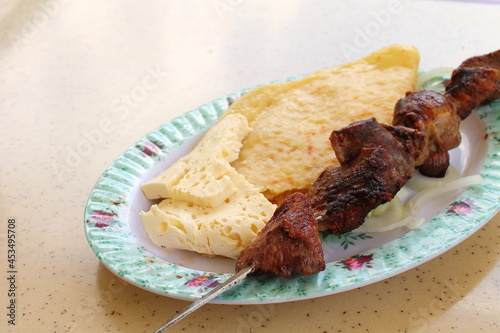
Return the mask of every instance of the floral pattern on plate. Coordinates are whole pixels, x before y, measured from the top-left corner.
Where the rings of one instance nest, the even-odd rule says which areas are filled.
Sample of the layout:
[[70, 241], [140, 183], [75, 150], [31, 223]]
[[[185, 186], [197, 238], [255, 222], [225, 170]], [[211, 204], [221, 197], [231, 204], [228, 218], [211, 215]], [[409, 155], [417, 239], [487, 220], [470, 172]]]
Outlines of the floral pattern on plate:
[[373, 258], [373, 254], [362, 254], [358, 255], [355, 255], [351, 257], [344, 259], [340, 260], [336, 265], [344, 268], [348, 270], [359, 269], [363, 268], [364, 267], [369, 268], [373, 268], [372, 263]]
[[[463, 174], [479, 173], [484, 178], [482, 182], [463, 191], [431, 215], [424, 224], [414, 231], [402, 230], [386, 234], [351, 234], [340, 237], [333, 235], [323, 237], [325, 254], [328, 263], [324, 271], [311, 276], [297, 276], [287, 279], [269, 276], [252, 276], [215, 299], [213, 303], [240, 304], [273, 303], [305, 299], [337, 293], [379, 281], [417, 266], [439, 255], [464, 240], [486, 223], [500, 209], [500, 140], [500, 102], [496, 101], [489, 106], [480, 108], [465, 129], [462, 151], [455, 152], [460, 155], [482, 150], [480, 161], [458, 166]], [[149, 243], [144, 231], [137, 222], [139, 210], [151, 204], [143, 197], [139, 187], [144, 181], [151, 178], [188, 151], [199, 136], [215, 123], [228, 106], [248, 90], [244, 90], [212, 101], [168, 122], [139, 140], [116, 159], [97, 181], [89, 196], [84, 215], [84, 230], [91, 249], [108, 269], [130, 283], [153, 292], [171, 297], [189, 300], [198, 299], [208, 290], [227, 279], [231, 275], [231, 271], [222, 272], [216, 268], [195, 268], [190, 260], [170, 259], [171, 253]], [[432, 80], [432, 89], [436, 88], [436, 80]], [[179, 258], [186, 253], [176, 253]]]

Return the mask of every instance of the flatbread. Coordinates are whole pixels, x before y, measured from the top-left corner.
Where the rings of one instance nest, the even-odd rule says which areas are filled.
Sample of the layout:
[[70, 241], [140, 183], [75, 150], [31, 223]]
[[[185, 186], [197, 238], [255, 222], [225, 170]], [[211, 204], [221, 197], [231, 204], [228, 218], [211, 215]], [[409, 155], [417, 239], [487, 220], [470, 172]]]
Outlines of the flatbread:
[[418, 75], [419, 54], [416, 48], [408, 46], [392, 45], [375, 52], [359, 60], [343, 65], [315, 72], [303, 78], [288, 82], [271, 84], [259, 87], [248, 92], [230, 106], [226, 112], [225, 116], [236, 113], [243, 114], [247, 119], [253, 131], [244, 139], [239, 158], [230, 164], [270, 200], [282, 194], [293, 191], [308, 189], [323, 170], [339, 164], [329, 143], [329, 136], [332, 131], [346, 126], [354, 121], [375, 117], [379, 122], [391, 124], [395, 103], [409, 91], [414, 91]]

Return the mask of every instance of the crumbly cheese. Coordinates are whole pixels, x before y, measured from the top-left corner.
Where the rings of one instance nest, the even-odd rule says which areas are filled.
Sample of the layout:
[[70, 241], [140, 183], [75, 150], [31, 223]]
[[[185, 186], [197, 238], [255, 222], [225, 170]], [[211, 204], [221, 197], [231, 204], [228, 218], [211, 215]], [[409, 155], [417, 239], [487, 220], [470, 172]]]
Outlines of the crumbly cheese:
[[212, 127], [198, 144], [190, 153], [179, 160], [158, 176], [141, 186], [142, 191], [148, 199], [168, 198], [185, 201], [204, 206], [215, 207], [232, 195], [238, 189], [227, 174], [234, 168], [229, 164], [237, 158], [243, 139], [251, 130], [245, 117], [241, 115], [234, 115], [225, 119]]
[[216, 255], [237, 258], [242, 250], [246, 248], [271, 217], [276, 207], [260, 192], [230, 165], [238, 156], [242, 140], [251, 130], [244, 115], [235, 114], [225, 118], [207, 132], [195, 149], [175, 163], [160, 175], [141, 187], [147, 198], [151, 199], [164, 198], [161, 202], [152, 206], [149, 211], [141, 213], [142, 222], [150, 238], [159, 246], [193, 251], [212, 256]]
[[231, 164], [249, 181], [256, 186], [269, 198], [291, 191], [309, 188], [324, 169], [339, 164], [329, 142], [330, 133], [355, 121], [375, 117], [379, 122], [391, 124], [394, 106], [398, 99], [404, 97], [406, 92], [414, 90], [418, 74], [419, 53], [416, 48], [398, 45], [386, 47], [359, 60], [343, 65], [315, 72], [301, 79], [262, 86], [248, 92], [232, 104], [225, 115], [242, 114], [246, 116], [253, 130], [245, 139], [238, 159]]
[[238, 190], [214, 208], [205, 206], [196, 205], [185, 201], [166, 199], [157, 205], [153, 205], [149, 212], [141, 214], [142, 221], [148, 234], [157, 245], [167, 247], [194, 251], [211, 256], [218, 255], [237, 259], [243, 248], [246, 248], [271, 217], [276, 207], [267, 200], [260, 192], [233, 169], [227, 174]]

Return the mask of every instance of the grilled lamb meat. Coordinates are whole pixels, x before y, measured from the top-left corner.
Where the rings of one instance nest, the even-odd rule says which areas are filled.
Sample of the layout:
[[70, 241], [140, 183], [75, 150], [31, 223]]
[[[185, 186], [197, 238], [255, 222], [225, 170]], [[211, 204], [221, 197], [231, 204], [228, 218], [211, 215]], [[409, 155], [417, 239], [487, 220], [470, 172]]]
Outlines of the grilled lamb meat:
[[[377, 142], [370, 142], [374, 137], [372, 130], [381, 131], [385, 134], [376, 124], [378, 124], [374, 118], [367, 120], [353, 123], [346, 127], [337, 131], [333, 131], [330, 136], [330, 141], [333, 149], [340, 164], [342, 165], [354, 159], [359, 155], [362, 148], [375, 147], [379, 145]], [[386, 130], [398, 141], [402, 144], [405, 150], [416, 159], [423, 148], [425, 135], [416, 130], [411, 128], [400, 126], [392, 126], [384, 124], [379, 124], [382, 128]], [[367, 130], [361, 129], [360, 126]]]
[[[327, 169], [321, 174], [309, 190], [307, 196], [310, 200], [320, 231], [327, 230], [337, 234], [341, 234], [352, 230], [360, 226], [369, 212], [379, 205], [390, 201], [411, 176], [415, 168], [413, 156], [409, 146], [405, 147], [401, 142], [373, 118], [372, 119], [355, 122], [345, 128], [332, 132], [330, 140], [341, 165]], [[417, 134], [416, 138], [424, 139]]]
[[432, 91], [420, 91], [409, 93], [396, 103], [393, 121], [393, 125], [406, 127], [415, 129], [425, 134], [425, 144], [415, 162], [421, 173], [428, 176], [437, 177], [443, 177], [449, 165], [449, 157], [448, 150], [454, 148], [459, 145], [461, 138], [459, 130], [460, 118], [456, 112], [454, 104], [442, 94]]
[[462, 120], [469, 116], [472, 111], [477, 107], [482, 104], [498, 97], [500, 93], [499, 85], [500, 79], [500, 70], [492, 68], [478, 67], [480, 68], [461, 68], [454, 71], [450, 81], [446, 88], [446, 95], [455, 103], [457, 111]]
[[273, 216], [248, 247], [242, 251], [236, 265], [236, 272], [248, 266], [253, 266], [253, 274], [271, 274], [288, 278], [294, 273], [301, 275], [309, 275], [317, 273], [325, 269], [325, 262], [317, 224], [314, 218], [312, 209], [306, 197], [300, 193], [295, 193], [288, 196], [277, 209]]
[[392, 126], [384, 124], [381, 124], [384, 128], [400, 142], [408, 153], [412, 156], [413, 160], [417, 160], [421, 154], [425, 146], [426, 142], [425, 138], [425, 134], [415, 129], [407, 127], [401, 126]]
[[426, 135], [425, 145], [415, 163], [420, 172], [425, 175], [433, 177], [443, 177], [449, 165], [449, 150], [458, 146], [461, 140], [459, 129], [460, 121], [468, 117], [472, 110], [482, 104], [491, 102], [492, 100], [500, 97], [500, 50], [489, 54], [475, 57], [466, 60], [453, 72], [450, 82], [446, 85], [446, 94], [430, 91], [423, 91], [408, 93], [406, 97], [397, 102], [392, 125], [404, 126], [418, 130]]
[[456, 106], [457, 112], [463, 121], [476, 107], [482, 104], [487, 104], [495, 99], [500, 98], [500, 50], [485, 55], [473, 57], [466, 60], [453, 72], [450, 81], [446, 86], [446, 96], [449, 97]]

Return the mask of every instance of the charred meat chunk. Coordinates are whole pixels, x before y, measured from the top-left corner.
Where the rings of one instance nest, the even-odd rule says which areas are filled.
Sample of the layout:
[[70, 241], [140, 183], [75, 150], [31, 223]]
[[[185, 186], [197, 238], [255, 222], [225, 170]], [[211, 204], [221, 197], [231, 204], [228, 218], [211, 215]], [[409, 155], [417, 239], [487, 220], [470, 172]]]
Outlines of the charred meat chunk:
[[369, 212], [381, 204], [389, 202], [404, 185], [411, 176], [415, 168], [412, 154], [393, 135], [373, 118], [372, 119], [355, 122], [345, 128], [332, 132], [330, 139], [341, 165], [327, 169], [321, 174], [309, 190], [307, 194], [320, 230], [340, 234], [353, 230], [360, 226]]
[[392, 126], [384, 124], [380, 124], [402, 144], [405, 149], [412, 157], [415, 161], [418, 159], [425, 146], [426, 142], [426, 137], [424, 133], [412, 128], [401, 126]]
[[288, 196], [277, 209], [271, 219], [239, 257], [236, 266], [236, 271], [250, 266], [254, 268], [252, 274], [270, 274], [290, 278], [292, 274], [305, 275], [315, 274], [325, 269], [325, 262], [317, 224], [314, 218], [313, 212], [309, 202], [303, 194], [297, 192]]
[[458, 113], [462, 120], [466, 118], [475, 108], [482, 104], [487, 104], [495, 99], [500, 98], [500, 50], [485, 55], [473, 57], [466, 60], [457, 68], [454, 71], [449, 82], [446, 86], [446, 94], [452, 101], [455, 105]]
[[495, 99], [496, 95], [500, 94], [499, 81], [500, 83], [500, 70], [489, 68], [480, 67], [478, 68], [461, 68], [454, 71], [450, 81], [446, 88], [446, 95], [449, 96], [456, 106], [457, 112], [462, 120], [468, 117], [475, 108], [491, 99]]
[[393, 121], [393, 125], [398, 126], [403, 126], [415, 129], [425, 134], [425, 143], [418, 156], [415, 161], [415, 164], [419, 169], [422, 174], [433, 177], [443, 177], [449, 165], [449, 157], [448, 150], [454, 148], [460, 144], [461, 138], [459, 128], [461, 120], [456, 111], [455, 106], [445, 95], [432, 91], [420, 91], [409, 93], [396, 103]]

